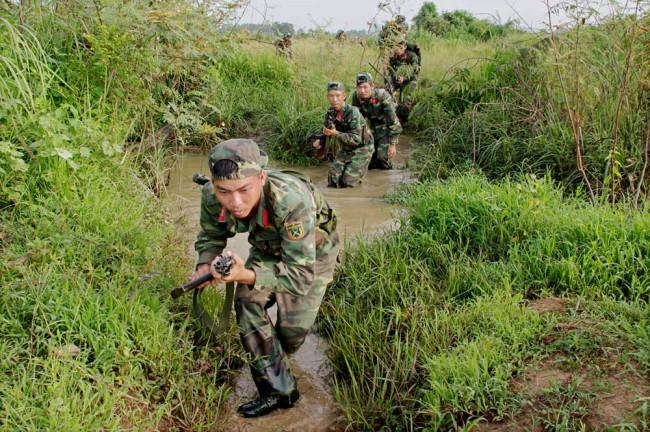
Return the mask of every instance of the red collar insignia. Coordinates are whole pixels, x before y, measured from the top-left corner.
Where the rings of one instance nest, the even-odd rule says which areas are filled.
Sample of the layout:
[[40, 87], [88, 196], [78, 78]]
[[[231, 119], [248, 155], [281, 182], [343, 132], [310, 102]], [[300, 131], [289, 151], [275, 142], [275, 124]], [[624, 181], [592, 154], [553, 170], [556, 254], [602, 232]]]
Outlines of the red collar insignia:
[[227, 208], [223, 207], [220, 212], [218, 218], [218, 222], [222, 223], [226, 222], [226, 209]]
[[264, 207], [262, 214], [262, 222], [264, 227], [268, 227], [270, 226], [269, 219], [269, 213], [267, 209], [265, 208]]

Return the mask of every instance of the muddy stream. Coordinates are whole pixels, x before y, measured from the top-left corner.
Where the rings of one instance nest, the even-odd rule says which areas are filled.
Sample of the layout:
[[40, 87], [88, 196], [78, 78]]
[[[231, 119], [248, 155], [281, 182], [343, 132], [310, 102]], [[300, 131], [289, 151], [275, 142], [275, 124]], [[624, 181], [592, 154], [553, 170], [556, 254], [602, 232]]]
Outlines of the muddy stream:
[[[327, 341], [314, 333], [309, 333], [302, 347], [291, 357], [292, 368], [297, 380], [301, 398], [297, 405], [289, 410], [279, 410], [259, 419], [245, 419], [238, 416], [235, 411], [238, 405], [256, 397], [256, 390], [247, 367], [240, 369], [235, 380], [228, 406], [230, 410], [229, 419], [224, 430], [242, 432], [285, 431], [334, 431], [343, 430], [338, 425], [343, 418], [335, 399], [330, 383], [332, 369], [327, 358]], [[383, 197], [387, 191], [409, 178], [409, 172], [404, 168], [410, 151], [410, 137], [400, 137], [397, 154], [394, 160], [395, 169], [388, 171], [370, 170], [360, 187], [348, 189], [337, 189], [327, 188], [327, 175], [329, 164], [309, 168], [281, 166], [271, 161], [268, 168], [290, 168], [309, 175], [314, 183], [319, 187], [330, 204], [337, 211], [340, 234], [349, 241], [357, 233], [371, 233], [389, 222], [397, 208], [386, 203]], [[188, 253], [193, 260], [197, 257], [192, 247], [199, 228], [200, 188], [191, 181], [194, 173], [209, 174], [205, 154], [185, 153], [180, 157], [171, 174], [168, 193], [174, 209], [174, 218], [179, 221], [178, 226], [187, 240]], [[248, 254], [247, 234], [238, 234], [230, 240], [226, 250], [232, 250], [245, 260]], [[268, 313], [274, 319], [275, 311], [273, 307]]]

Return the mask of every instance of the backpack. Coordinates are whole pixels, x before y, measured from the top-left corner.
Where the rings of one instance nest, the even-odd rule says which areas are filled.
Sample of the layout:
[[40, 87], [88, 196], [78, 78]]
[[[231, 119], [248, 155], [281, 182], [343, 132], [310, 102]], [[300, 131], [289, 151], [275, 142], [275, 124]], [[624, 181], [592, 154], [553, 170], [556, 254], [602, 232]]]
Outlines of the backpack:
[[417, 55], [420, 60], [422, 59], [421, 55], [421, 51], [419, 47], [416, 43], [408, 41], [406, 43], [407, 47], [407, 51], [411, 51]]

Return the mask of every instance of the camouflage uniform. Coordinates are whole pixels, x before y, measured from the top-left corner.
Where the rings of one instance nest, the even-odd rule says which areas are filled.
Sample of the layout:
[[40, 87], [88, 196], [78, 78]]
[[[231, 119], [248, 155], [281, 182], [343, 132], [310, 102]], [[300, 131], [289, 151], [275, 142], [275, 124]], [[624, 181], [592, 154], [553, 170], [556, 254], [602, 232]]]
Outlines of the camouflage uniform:
[[402, 128], [396, 114], [394, 101], [389, 92], [383, 89], [373, 88], [372, 93], [369, 99], [363, 100], [358, 96], [356, 90], [352, 95], [352, 105], [359, 108], [360, 112], [367, 121], [370, 126], [374, 139], [374, 152], [370, 163], [369, 168], [390, 169], [392, 165], [388, 157], [388, 149], [389, 145], [397, 145]]
[[328, 175], [328, 187], [355, 187], [360, 185], [367, 171], [374, 149], [372, 133], [365, 120], [357, 108], [345, 103], [338, 113], [332, 106], [327, 111], [325, 123], [332, 119], [335, 128], [339, 133], [336, 139], [341, 146], [333, 162]]
[[[401, 55], [394, 54], [389, 61], [389, 74], [393, 85], [394, 91], [400, 90], [399, 98], [395, 98], [398, 105], [397, 111], [397, 115], [403, 125], [407, 122], [412, 106], [412, 96], [413, 92], [417, 86], [417, 80], [420, 68], [420, 59], [416, 53], [408, 49], [405, 53]], [[400, 75], [406, 78], [401, 84], [396, 80]]]
[[399, 41], [407, 37], [408, 25], [405, 21], [405, 17], [399, 15], [393, 20], [387, 21], [382, 28], [379, 35], [379, 46], [381, 50], [389, 50], [399, 43]]
[[276, 52], [278, 55], [282, 55], [287, 57], [291, 59], [292, 57], [292, 41], [290, 35], [285, 35], [284, 37], [275, 41], [274, 44], [276, 48]]
[[[210, 262], [224, 250], [227, 240], [237, 233], [249, 232], [250, 254], [244, 266], [256, 273], [255, 286], [236, 284], [235, 307], [242, 343], [250, 358], [252, 375], [261, 397], [273, 395], [288, 395], [297, 390], [287, 355], [296, 351], [302, 344], [315, 319], [327, 286], [332, 280], [340, 243], [336, 225], [336, 216], [317, 188], [305, 177], [298, 173], [267, 171], [267, 177], [255, 216], [249, 220], [237, 219], [222, 206], [215, 196], [212, 183], [206, 184], [202, 191], [200, 229], [195, 246], [199, 256], [197, 265]], [[277, 320], [274, 327], [265, 310], [277, 303]]]

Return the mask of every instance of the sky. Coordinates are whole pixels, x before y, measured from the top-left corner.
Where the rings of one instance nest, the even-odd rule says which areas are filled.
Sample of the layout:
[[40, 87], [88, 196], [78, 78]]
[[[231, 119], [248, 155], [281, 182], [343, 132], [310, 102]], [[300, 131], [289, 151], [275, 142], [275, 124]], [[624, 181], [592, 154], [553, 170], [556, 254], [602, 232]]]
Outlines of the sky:
[[[412, 18], [418, 13], [424, 1], [418, 0], [254, 0], [250, 0], [250, 5], [242, 16], [240, 23], [259, 23], [263, 21], [290, 22], [297, 28], [309, 29], [320, 25], [329, 31], [346, 30], [368, 30], [370, 21], [380, 24], [392, 16], [391, 11], [405, 15], [408, 23], [412, 24]], [[504, 23], [510, 18], [519, 20], [523, 28], [544, 28], [548, 18], [546, 0], [433, 0], [439, 13], [456, 10], [465, 10], [471, 12], [476, 18], [499, 20]], [[378, 12], [379, 2], [389, 4], [387, 10]], [[558, 3], [558, 0], [549, 0], [550, 4]]]

